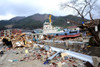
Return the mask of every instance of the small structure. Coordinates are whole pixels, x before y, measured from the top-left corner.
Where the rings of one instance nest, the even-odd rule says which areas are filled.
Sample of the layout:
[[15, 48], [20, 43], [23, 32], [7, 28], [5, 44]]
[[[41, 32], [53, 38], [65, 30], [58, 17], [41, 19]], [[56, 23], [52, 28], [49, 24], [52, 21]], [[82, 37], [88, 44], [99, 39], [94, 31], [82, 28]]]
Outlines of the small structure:
[[19, 33], [19, 34], [23, 32], [22, 31], [21, 29], [6, 29], [8, 30], [4, 30], [0, 31], [0, 36], [10, 36], [14, 34]]

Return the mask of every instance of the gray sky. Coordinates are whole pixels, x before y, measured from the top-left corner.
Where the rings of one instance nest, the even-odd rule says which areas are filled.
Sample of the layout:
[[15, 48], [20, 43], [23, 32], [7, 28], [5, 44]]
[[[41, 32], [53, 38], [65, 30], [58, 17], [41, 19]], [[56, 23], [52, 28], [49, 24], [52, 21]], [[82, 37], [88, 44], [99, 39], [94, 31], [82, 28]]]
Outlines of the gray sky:
[[56, 16], [63, 16], [71, 14], [74, 14], [73, 10], [70, 9], [70, 11], [68, 10], [64, 10], [60, 9], [60, 4], [68, 0], [0, 0], [0, 20], [9, 19], [13, 18], [11, 17], [20, 16], [27, 16], [32, 15], [36, 13], [45, 14], [45, 13], [50, 14], [52, 14]]

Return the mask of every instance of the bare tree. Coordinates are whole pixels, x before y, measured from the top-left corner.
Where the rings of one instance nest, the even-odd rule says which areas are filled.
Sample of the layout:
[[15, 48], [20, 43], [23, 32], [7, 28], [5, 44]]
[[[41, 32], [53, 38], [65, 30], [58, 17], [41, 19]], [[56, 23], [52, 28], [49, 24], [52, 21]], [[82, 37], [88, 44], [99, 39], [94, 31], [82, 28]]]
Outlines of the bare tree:
[[67, 8], [68, 7], [74, 9], [77, 13], [78, 15], [84, 19], [87, 15], [89, 15], [91, 20], [93, 20], [93, 17], [91, 13], [92, 13], [92, 11], [94, 8], [97, 1], [98, 0], [70, 0], [69, 2], [63, 3], [61, 5], [62, 8]]
[[85, 23], [85, 17], [88, 15], [90, 17], [91, 23], [94, 23], [92, 24], [89, 26], [85, 26], [81, 24], [84, 28], [88, 29], [89, 33], [90, 31], [91, 33], [94, 37], [96, 44], [99, 45], [100, 44], [100, 40], [97, 32], [94, 31], [93, 28], [90, 27], [94, 24], [95, 21], [94, 21], [93, 17], [92, 12], [95, 7], [96, 3], [98, 0], [69, 0], [69, 2], [63, 3], [61, 4], [61, 8], [63, 8], [64, 9], [69, 7], [70, 8], [74, 9], [77, 13], [83, 20]]

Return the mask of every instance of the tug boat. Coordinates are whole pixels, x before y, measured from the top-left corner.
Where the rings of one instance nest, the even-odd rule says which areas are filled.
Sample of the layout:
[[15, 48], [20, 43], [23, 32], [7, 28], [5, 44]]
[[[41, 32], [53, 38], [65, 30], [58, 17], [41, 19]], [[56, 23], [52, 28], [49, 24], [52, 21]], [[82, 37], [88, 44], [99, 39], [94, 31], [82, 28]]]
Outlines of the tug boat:
[[56, 37], [64, 38], [71, 37], [76, 37], [80, 36], [80, 34], [79, 29], [74, 30], [66, 29], [63, 30], [59, 27], [53, 27], [52, 25], [51, 18], [51, 14], [49, 17], [49, 22], [45, 22], [43, 25], [43, 34], [48, 35], [52, 35]]

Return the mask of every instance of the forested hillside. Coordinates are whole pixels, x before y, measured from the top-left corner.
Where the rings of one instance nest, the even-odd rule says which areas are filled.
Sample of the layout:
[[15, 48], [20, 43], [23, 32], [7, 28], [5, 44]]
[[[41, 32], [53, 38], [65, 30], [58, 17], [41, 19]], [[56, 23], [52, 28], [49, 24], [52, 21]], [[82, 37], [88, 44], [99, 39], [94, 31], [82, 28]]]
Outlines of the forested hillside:
[[[46, 21], [49, 21], [48, 16], [49, 18], [49, 14], [36, 14], [26, 17], [15, 17], [9, 20], [1, 20], [0, 23], [0, 30], [6, 29], [9, 28], [16, 28], [27, 29], [31, 29], [42, 28], [43, 27], [43, 23]], [[52, 15], [52, 19], [51, 17], [53, 23], [51, 23], [55, 26], [68, 27], [66, 26], [73, 25], [73, 24], [69, 23], [71, 24], [67, 24], [67, 19], [69, 19], [77, 22], [80, 23], [82, 22], [82, 19], [79, 17], [71, 15], [65, 16], [56, 16]]]

